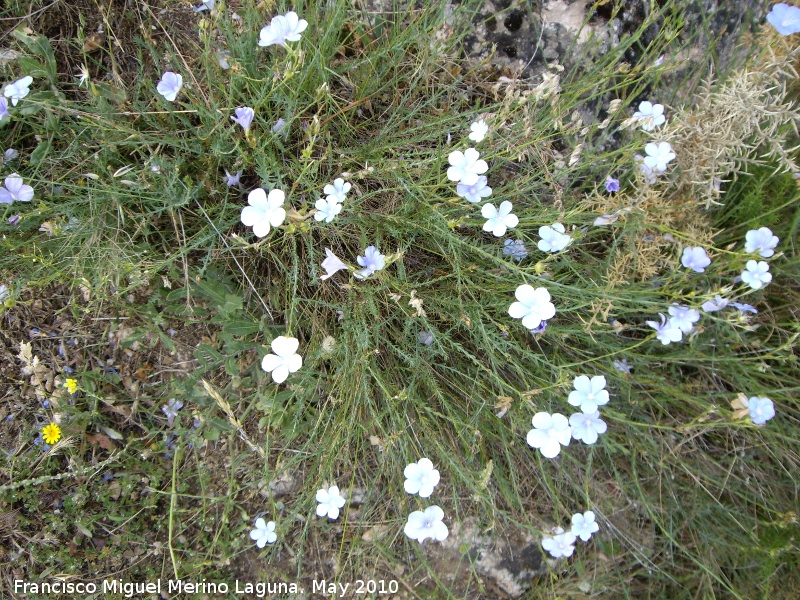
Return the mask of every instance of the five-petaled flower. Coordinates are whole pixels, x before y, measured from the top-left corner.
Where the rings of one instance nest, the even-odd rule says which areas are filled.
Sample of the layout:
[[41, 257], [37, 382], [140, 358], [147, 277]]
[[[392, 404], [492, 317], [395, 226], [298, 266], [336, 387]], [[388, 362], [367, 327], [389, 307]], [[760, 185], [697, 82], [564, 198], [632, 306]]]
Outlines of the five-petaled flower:
[[262, 518], [257, 518], [255, 522], [255, 529], [250, 531], [250, 538], [255, 541], [258, 548], [264, 548], [266, 544], [273, 544], [277, 539], [277, 534], [275, 533], [276, 525], [274, 521], [267, 522]]
[[286, 196], [282, 190], [274, 189], [270, 191], [268, 196], [264, 189], [258, 188], [248, 194], [248, 206], [242, 210], [241, 221], [244, 225], [253, 227], [254, 234], [258, 237], [265, 237], [269, 232], [271, 226], [276, 227], [282, 224], [286, 216], [286, 211], [282, 206]]
[[579, 407], [585, 413], [592, 413], [597, 411], [598, 407], [609, 403], [609, 394], [605, 387], [607, 383], [605, 377], [601, 375], [590, 378], [586, 375], [580, 375], [575, 378], [573, 382], [574, 390], [568, 395], [568, 403], [573, 406]]
[[599, 531], [599, 525], [596, 521], [595, 515], [593, 511], [587, 511], [582, 514], [577, 513], [572, 516], [572, 525], [571, 532], [585, 542], [587, 542], [593, 534]]
[[3, 96], [10, 99], [13, 106], [16, 106], [19, 100], [25, 97], [29, 94], [29, 88], [33, 81], [32, 76], [27, 76], [6, 85], [3, 91]]
[[51, 422], [43, 428], [41, 433], [44, 441], [48, 444], [52, 445], [59, 441], [62, 435], [61, 430], [58, 424]]
[[769, 271], [769, 264], [764, 261], [749, 260], [746, 264], [746, 269], [741, 274], [742, 281], [747, 284], [753, 289], [757, 290], [767, 285], [772, 279], [772, 275]]
[[327, 184], [323, 189], [323, 191], [327, 196], [329, 200], [333, 198], [339, 203], [343, 203], [346, 199], [346, 194], [351, 190], [351, 183], [345, 181], [341, 177], [334, 180], [333, 184]]
[[34, 195], [34, 191], [32, 187], [23, 183], [23, 179], [17, 173], [13, 173], [5, 179], [5, 187], [0, 187], [0, 203], [12, 204], [15, 201], [30, 202]]
[[482, 120], [478, 120], [480, 121], [473, 122], [470, 127], [471, 131], [469, 135], [469, 139], [477, 143], [483, 140], [485, 136], [488, 131], [488, 125]]
[[670, 142], [659, 142], [657, 143], [648, 143], [645, 147], [645, 152], [647, 155], [644, 159], [644, 165], [657, 172], [662, 172], [666, 171], [668, 163], [674, 159], [676, 155], [672, 150]]
[[504, 239], [503, 255], [509, 255], [518, 262], [529, 256], [527, 250], [521, 240]]
[[231, 120], [241, 125], [245, 132], [248, 132], [251, 124], [254, 118], [254, 110], [250, 107], [244, 106], [246, 107], [239, 107], [235, 109], [235, 116], [231, 116]]
[[348, 270], [348, 265], [342, 262], [329, 248], [325, 248], [326, 258], [322, 263], [322, 267], [327, 271], [325, 275], [320, 276], [320, 280], [326, 280], [340, 270]]
[[689, 307], [676, 304], [672, 304], [668, 309], [670, 316], [669, 322], [671, 323], [671, 326], [679, 329], [684, 333], [688, 333], [692, 331], [695, 322], [697, 322], [700, 318], [700, 314], [698, 310]]
[[183, 83], [183, 79], [181, 75], [170, 71], [163, 73], [162, 78], [157, 85], [157, 90], [167, 101], [174, 102], [182, 87]]
[[416, 463], [412, 463], [407, 465], [404, 470], [405, 481], [404, 486], [405, 491], [410, 494], [419, 494], [420, 497], [427, 498], [432, 494], [434, 488], [438, 483], [440, 479], [440, 475], [438, 470], [434, 469], [432, 462], [426, 458], [422, 458]]
[[749, 230], [746, 234], [745, 252], [752, 253], [758, 252], [761, 257], [768, 258], [774, 255], [774, 249], [779, 242], [779, 238], [773, 234], [768, 227], [762, 227], [756, 230]]
[[519, 222], [518, 217], [512, 213], [513, 206], [510, 201], [503, 201], [497, 209], [493, 204], [489, 203], [483, 205], [481, 211], [482, 216], [488, 220], [483, 226], [483, 230], [492, 233], [497, 237], [502, 237], [506, 232], [508, 228], [512, 228], [517, 226]]
[[329, 224], [341, 211], [343, 207], [338, 200], [338, 196], [331, 195], [324, 199], [318, 199], [315, 204], [317, 211], [314, 215], [316, 221], [324, 221]]
[[298, 15], [293, 11], [289, 11], [286, 15], [278, 15], [272, 18], [270, 24], [262, 28], [260, 32], [259, 46], [266, 47], [272, 45], [278, 45], [285, 46], [287, 42], [291, 42], [300, 41], [302, 32], [308, 27], [308, 22], [303, 19], [299, 19]]
[[571, 237], [565, 233], [565, 228], [563, 224], [559, 223], [553, 223], [552, 226], [543, 226], [539, 228], [539, 234], [542, 239], [538, 242], [537, 247], [544, 252], [559, 252], [566, 248], [572, 241]]
[[771, 11], [767, 16], [767, 21], [774, 26], [777, 31], [780, 35], [785, 36], [800, 32], [800, 8], [781, 2], [773, 6]]
[[761, 397], [753, 396], [748, 399], [748, 407], [750, 417], [754, 424], [761, 425], [775, 416], [774, 403], [767, 397]]
[[443, 509], [435, 505], [427, 508], [425, 511], [414, 511], [409, 515], [407, 523], [404, 528], [404, 533], [410, 538], [418, 541], [421, 543], [426, 539], [430, 538], [438, 541], [442, 541], [447, 538], [449, 532], [447, 526], [442, 522], [444, 515]]
[[539, 326], [541, 322], [551, 319], [555, 314], [556, 310], [550, 299], [550, 294], [546, 288], [538, 288], [534, 289], [531, 285], [525, 284], [518, 286], [514, 294], [518, 301], [511, 304], [508, 311], [510, 317], [522, 319], [522, 325], [528, 329], [533, 329]]
[[553, 558], [569, 557], [573, 554], [575, 547], [576, 535], [571, 531], [566, 532], [560, 527], [555, 530], [555, 535], [543, 539], [542, 546]]
[[448, 155], [448, 159], [450, 166], [447, 171], [447, 176], [449, 180], [461, 183], [465, 185], [472, 185], [478, 182], [479, 176], [488, 170], [488, 165], [485, 161], [480, 159], [480, 155], [478, 151], [473, 148], [468, 148], [465, 152], [457, 151], [452, 152]]
[[316, 509], [316, 513], [319, 517], [323, 517], [327, 515], [329, 519], [334, 520], [338, 518], [340, 510], [345, 504], [346, 500], [340, 493], [338, 486], [333, 485], [326, 489], [319, 489], [316, 494], [316, 499], [319, 504]]
[[538, 412], [533, 416], [532, 421], [533, 428], [527, 434], [527, 442], [531, 447], [539, 449], [545, 458], [554, 458], [560, 453], [561, 447], [569, 445], [572, 434], [568, 419], [563, 415], [558, 413], [552, 414], [545, 412]]
[[360, 279], [365, 279], [377, 271], [383, 269], [385, 265], [385, 256], [380, 253], [375, 246], [370, 246], [365, 249], [365, 256], [358, 256], [357, 259], [358, 264], [365, 268], [354, 273], [355, 276]]
[[653, 104], [648, 101], [644, 101], [639, 104], [639, 110], [632, 115], [642, 122], [642, 129], [645, 131], [652, 131], [665, 122], [664, 109], [663, 105], [659, 104]]
[[730, 302], [727, 298], [722, 297], [720, 294], [716, 294], [714, 300], [709, 300], [703, 303], [701, 307], [702, 310], [707, 313], [716, 312], [722, 310], [727, 307]]
[[599, 434], [605, 433], [607, 429], [607, 425], [600, 417], [599, 411], [595, 411], [590, 413], [575, 413], [570, 416], [569, 421], [572, 437], [589, 445], [593, 444], [597, 441]]
[[488, 186], [488, 180], [486, 176], [480, 176], [474, 184], [468, 185], [461, 183], [457, 184], [456, 192], [458, 196], [463, 197], [470, 202], [477, 203], [483, 198], [489, 197], [492, 192], [492, 188]]
[[272, 353], [266, 355], [263, 359], [261, 365], [263, 370], [271, 373], [273, 381], [280, 384], [286, 380], [289, 374], [298, 371], [302, 366], [302, 357], [296, 353], [299, 346], [299, 340], [293, 337], [278, 336], [272, 341], [271, 345]]
[[662, 313], [658, 313], [661, 319], [660, 323], [655, 321], [646, 321], [646, 324], [656, 330], [657, 337], [663, 345], [667, 345], [673, 342], [681, 341], [683, 334], [682, 330], [675, 326], [671, 319], [668, 321]]
[[707, 254], [705, 249], [701, 247], [688, 247], [683, 250], [681, 261], [683, 266], [698, 273], [704, 272], [706, 267], [710, 265], [711, 261]]

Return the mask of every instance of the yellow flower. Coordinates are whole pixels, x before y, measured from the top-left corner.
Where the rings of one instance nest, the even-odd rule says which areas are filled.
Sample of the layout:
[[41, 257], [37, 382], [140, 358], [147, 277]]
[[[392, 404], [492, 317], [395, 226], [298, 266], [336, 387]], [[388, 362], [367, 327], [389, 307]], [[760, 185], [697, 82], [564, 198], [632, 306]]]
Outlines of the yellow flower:
[[45, 442], [46, 443], [51, 445], [56, 443], [60, 439], [62, 434], [59, 426], [55, 423], [51, 423], [42, 429], [42, 436]]
[[78, 384], [77, 380], [72, 378], [68, 378], [65, 383], [65, 386], [70, 394], [75, 394], [78, 388]]

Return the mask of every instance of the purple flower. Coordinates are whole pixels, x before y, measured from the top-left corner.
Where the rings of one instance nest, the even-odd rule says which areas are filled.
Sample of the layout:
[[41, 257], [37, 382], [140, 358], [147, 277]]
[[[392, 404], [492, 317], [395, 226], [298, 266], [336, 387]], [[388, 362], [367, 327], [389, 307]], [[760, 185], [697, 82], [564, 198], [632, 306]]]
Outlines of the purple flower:
[[0, 97], [0, 119], [12, 116], [8, 110], [8, 100], [4, 97]]
[[17, 226], [19, 223], [20, 219], [20, 215], [14, 215], [7, 220], [8, 224], [13, 226]]
[[225, 169], [226, 179], [226, 187], [230, 187], [239, 185], [241, 176], [243, 171], [241, 170], [235, 174], [231, 174]]
[[614, 193], [619, 192], [620, 188], [620, 184], [619, 180], [612, 177], [608, 176], [604, 184], [606, 191], [610, 193]]
[[231, 119], [240, 125], [241, 125], [245, 132], [249, 131], [249, 129], [254, 117], [254, 111], [252, 108], [244, 106], [246, 107], [240, 107], [235, 109], [236, 116], [231, 116]]

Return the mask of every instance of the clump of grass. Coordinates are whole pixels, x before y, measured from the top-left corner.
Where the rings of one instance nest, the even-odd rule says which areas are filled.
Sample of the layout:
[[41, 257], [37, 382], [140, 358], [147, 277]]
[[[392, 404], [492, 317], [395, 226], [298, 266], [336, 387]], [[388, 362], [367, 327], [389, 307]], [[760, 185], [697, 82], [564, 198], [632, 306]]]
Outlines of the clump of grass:
[[[273, 15], [252, 7], [197, 17], [201, 41], [174, 39], [147, 8], [141, 18], [157, 28], [135, 41], [146, 66], [129, 78], [90, 77], [86, 89], [76, 89], [52, 68], [47, 41], [18, 33], [18, 49], [45, 71], [55, 91], [38, 90], [4, 130], [23, 155], [18, 170], [38, 191], [18, 225], [5, 227], [3, 273], [16, 283], [5, 314], [9, 326], [37, 307], [35, 294], [56, 282], [70, 282], [74, 295], [59, 312], [92, 339], [81, 355], [80, 394], [50, 410], [68, 424], [73, 445], [42, 453], [20, 442], [10, 465], [32, 488], [0, 487], [3, 511], [20, 511], [15, 543], [39, 530], [56, 551], [35, 544], [15, 554], [31, 580], [56, 564], [61, 572], [115, 573], [120, 564], [96, 547], [100, 538], [128, 551], [125, 567], [140, 578], [172, 575], [227, 580], [231, 569], [252, 580], [276, 569], [287, 579], [393, 577], [411, 586], [432, 577], [431, 595], [482, 594], [478, 568], [460, 548], [464, 579], [437, 564], [438, 546], [412, 544], [401, 535], [407, 514], [427, 505], [402, 491], [402, 467], [427, 455], [443, 476], [431, 502], [443, 506], [450, 529], [477, 520], [480, 530], [532, 540], [592, 507], [602, 530], [569, 561], [553, 566], [547, 583], [534, 583], [535, 595], [569, 594], [586, 587], [620, 595], [769, 595], [796, 558], [793, 430], [797, 421], [795, 353], [797, 257], [790, 240], [798, 220], [772, 223], [785, 254], [772, 259], [774, 283], [746, 298], [761, 309], [756, 318], [729, 312], [707, 315], [685, 343], [662, 348], [644, 322], [674, 303], [696, 306], [730, 285], [743, 266], [742, 238], [766, 202], [745, 186], [777, 186], [769, 170], [756, 169], [717, 192], [713, 180], [759, 160], [784, 171], [793, 159], [783, 140], [794, 140], [781, 66], [748, 67], [707, 88], [659, 134], [674, 142], [679, 165], [650, 188], [636, 177], [633, 157], [650, 138], [624, 124], [645, 89], [658, 101], [660, 71], [651, 60], [674, 46], [667, 29], [648, 46], [640, 64], [614, 67], [678, 2], [652, 14], [641, 28], [585, 71], [551, 68], [542, 81], [480, 80], [481, 68], [461, 74], [459, 47], [476, 4], [466, 3], [450, 16], [439, 6], [370, 21], [349, 2], [335, 2], [301, 12], [310, 25], [301, 42], [286, 48], [258, 49], [257, 30]], [[480, 144], [495, 202], [512, 201], [521, 224], [508, 235], [523, 241], [531, 255], [518, 263], [502, 253], [502, 241], [481, 231], [483, 220], [444, 177], [449, 151], [466, 148], [470, 121], [480, 115], [490, 124], [490, 135]], [[578, 374], [605, 374], [613, 396], [603, 415], [610, 429], [594, 447], [573, 443], [551, 462], [525, 444], [534, 412], [567, 412], [566, 396]], [[239, 220], [247, 190], [282, 188], [293, 211], [285, 224], [257, 242]], [[517, 286], [548, 287], [558, 313], [536, 337], [507, 315]], [[371, 278], [319, 280], [325, 247], [351, 262], [371, 244], [394, 259]], [[115, 483], [76, 474], [62, 512], [43, 515], [39, 489], [51, 494], [69, 460], [85, 469], [98, 459], [115, 461]], [[258, 366], [277, 335], [298, 337], [304, 366], [279, 387]], [[779, 416], [762, 429], [733, 420], [729, 403], [739, 393], [771, 397]], [[317, 223], [310, 214], [325, 184], [342, 175], [354, 186], [342, 212], [332, 224]], [[315, 519], [314, 491], [335, 482], [352, 499], [337, 524]], [[535, 251], [539, 226], [563, 222], [574, 239], [567, 251], [550, 255]], [[278, 522], [279, 543], [258, 555], [246, 535], [256, 514]], [[713, 255], [712, 268], [702, 277], [679, 267], [681, 248], [701, 244]], [[174, 105], [155, 95], [155, 83], [167, 69], [182, 73], [186, 85]], [[789, 216], [798, 196], [786, 179], [772, 211]], [[43, 410], [21, 389], [26, 436]], [[256, 109], [249, 134], [229, 120], [234, 107]], [[166, 424], [161, 407], [173, 396], [185, 402], [173, 428]], [[614, 198], [599, 191], [607, 174], [620, 175], [625, 189]], [[613, 227], [591, 228], [597, 214], [627, 209]], [[224, 171], [242, 171], [242, 190], [224, 185]], [[765, 117], [725, 129], [731, 118], [760, 111]], [[19, 344], [25, 328], [17, 323], [5, 345]], [[757, 580], [741, 574], [753, 562], [765, 576]], [[109, 359], [92, 356], [112, 336]], [[623, 357], [634, 367], [630, 375], [613, 367]], [[221, 49], [229, 52], [227, 71], [217, 61]], [[728, 205], [707, 213], [708, 198]]]

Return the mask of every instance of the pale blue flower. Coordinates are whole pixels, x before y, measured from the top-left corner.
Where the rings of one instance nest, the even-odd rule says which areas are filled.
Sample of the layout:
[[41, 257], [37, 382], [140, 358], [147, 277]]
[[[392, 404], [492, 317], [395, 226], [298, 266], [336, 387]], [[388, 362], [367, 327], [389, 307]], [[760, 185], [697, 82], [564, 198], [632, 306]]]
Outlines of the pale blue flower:
[[435, 505], [427, 508], [425, 511], [414, 511], [409, 515], [407, 523], [404, 528], [404, 532], [406, 536], [421, 543], [428, 538], [438, 541], [442, 541], [448, 537], [449, 532], [447, 526], [443, 523], [444, 511], [439, 507]]
[[329, 224], [342, 210], [342, 204], [339, 203], [337, 196], [332, 195], [324, 199], [318, 199], [315, 204], [317, 210], [314, 216], [316, 221], [324, 221]]
[[657, 337], [663, 345], [667, 345], [673, 342], [681, 341], [683, 333], [680, 329], [674, 326], [671, 319], [668, 322], [666, 318], [662, 313], [658, 313], [661, 319], [660, 323], [655, 321], [646, 321], [646, 324], [650, 327], [656, 329]]
[[758, 252], [762, 257], [767, 258], [774, 255], [774, 249], [779, 242], [779, 238], [773, 235], [772, 231], [766, 227], [762, 227], [756, 230], [751, 230], [747, 232], [746, 237], [745, 251], [748, 253]]
[[275, 521], [266, 522], [262, 517], [255, 520], [255, 529], [250, 531], [250, 538], [255, 541], [258, 548], [264, 548], [266, 544], [273, 544], [277, 539], [277, 534], [275, 533], [276, 525]]
[[555, 535], [543, 539], [542, 543], [542, 547], [554, 558], [570, 557], [573, 553], [575, 548], [576, 535], [570, 531], [566, 532], [560, 527], [555, 530]]
[[774, 404], [768, 397], [755, 397], [755, 396], [748, 399], [749, 414], [754, 424], [761, 425], [775, 416]]
[[286, 120], [282, 118], [278, 118], [278, 119], [272, 128], [272, 131], [277, 134], [283, 135], [285, 138], [288, 133], [288, 130], [284, 130], [287, 124]]
[[259, 46], [266, 47], [272, 45], [278, 45], [285, 46], [287, 42], [291, 42], [300, 41], [302, 32], [308, 27], [308, 22], [303, 19], [299, 19], [297, 14], [293, 10], [284, 15], [280, 15], [273, 17], [269, 25], [262, 28], [260, 32]]
[[424, 331], [419, 333], [417, 338], [419, 343], [421, 343], [427, 346], [431, 346], [433, 344], [434, 340], [433, 334], [429, 331]]
[[492, 233], [497, 237], [502, 237], [506, 232], [508, 228], [512, 228], [517, 226], [519, 222], [518, 217], [512, 213], [513, 206], [511, 202], [507, 201], [503, 201], [500, 205], [498, 210], [493, 204], [489, 203], [483, 205], [481, 211], [482, 216], [488, 220], [483, 226], [483, 230]]
[[473, 122], [470, 127], [471, 131], [469, 135], [469, 139], [477, 143], [483, 140], [485, 136], [489, 129], [487, 124], [482, 120], [478, 120], [480, 121]]
[[634, 157], [636, 163], [637, 169], [643, 176], [645, 183], [652, 185], [656, 183], [659, 172], [647, 165], [643, 156], [637, 154]]
[[470, 202], [477, 203], [483, 198], [489, 197], [492, 192], [492, 188], [487, 185], [488, 181], [487, 176], [480, 176], [475, 184], [469, 185], [462, 183], [458, 183], [456, 190], [458, 196], [463, 197]]
[[610, 193], [615, 193], [620, 191], [620, 183], [618, 179], [608, 176], [604, 183], [606, 191]]
[[28, 202], [32, 200], [34, 196], [34, 191], [32, 187], [23, 183], [23, 179], [17, 173], [13, 173], [5, 178], [5, 186], [0, 188], [0, 203], [11, 204], [15, 201]]
[[574, 439], [581, 441], [589, 445], [593, 444], [597, 441], [599, 434], [605, 433], [607, 429], [607, 425], [600, 417], [599, 411], [589, 412], [573, 413], [569, 418], [569, 422], [572, 432], [571, 434]]
[[338, 178], [334, 180], [333, 184], [328, 184], [322, 189], [329, 199], [332, 197], [336, 199], [337, 202], [343, 203], [346, 199], [346, 194], [351, 190], [351, 185], [349, 182], [345, 182], [343, 178]]
[[764, 261], [749, 260], [746, 264], [746, 269], [741, 274], [742, 281], [747, 284], [753, 289], [757, 290], [767, 285], [772, 279], [772, 275], [769, 271], [769, 264]]
[[562, 251], [571, 244], [572, 240], [570, 236], [566, 234], [564, 225], [560, 223], [553, 223], [552, 226], [543, 226], [539, 228], [539, 234], [542, 238], [537, 245], [538, 249], [544, 252], [550, 252], [554, 253]]
[[701, 247], [688, 247], [683, 250], [681, 261], [683, 266], [698, 273], [704, 272], [706, 267], [710, 265], [711, 261], [707, 254], [705, 249]]
[[326, 280], [340, 270], [347, 270], [348, 266], [339, 259], [329, 248], [325, 248], [327, 258], [322, 263], [322, 267], [326, 270], [326, 274], [320, 277], [321, 280]]
[[758, 310], [751, 305], [744, 303], [732, 302], [731, 305], [737, 308], [740, 312], [744, 313], [748, 313], [757, 314]]
[[447, 156], [450, 166], [447, 171], [447, 176], [450, 181], [459, 182], [467, 185], [471, 185], [477, 182], [480, 175], [484, 173], [488, 170], [488, 165], [485, 161], [480, 159], [480, 155], [478, 151], [473, 148], [468, 148], [465, 152], [457, 151], [452, 152]]
[[249, 131], [250, 126], [254, 118], [254, 110], [251, 108], [246, 106], [244, 107], [235, 108], [235, 117], [231, 116], [232, 120], [242, 126], [245, 132]]
[[716, 312], [722, 310], [727, 307], [730, 302], [727, 298], [722, 297], [720, 294], [716, 294], [714, 300], [709, 300], [703, 303], [701, 307], [702, 310], [707, 313]]
[[32, 76], [27, 76], [8, 84], [4, 87], [3, 94], [4, 98], [10, 98], [12, 105], [16, 106], [19, 100], [25, 97], [29, 94], [29, 88], [33, 81]]
[[694, 325], [700, 318], [700, 313], [695, 309], [673, 303], [668, 309], [670, 316], [670, 320], [671, 326], [679, 329], [684, 333], [689, 333], [693, 329]]
[[0, 97], [0, 120], [7, 117], [12, 117], [8, 109], [8, 100], [4, 97]]
[[167, 70], [162, 76], [162, 80], [157, 84], [157, 90], [168, 102], [174, 102], [183, 85], [183, 79], [181, 75]]
[[676, 158], [676, 155], [673, 151], [670, 142], [659, 142], [657, 143], [648, 143], [645, 147], [645, 152], [647, 155], [644, 159], [644, 165], [656, 172], [662, 172], [666, 171], [669, 162]]
[[575, 378], [573, 382], [574, 390], [568, 395], [568, 403], [573, 406], [580, 407], [581, 411], [585, 413], [593, 413], [598, 410], [598, 407], [609, 403], [609, 394], [605, 387], [607, 383], [604, 376], [594, 376], [590, 379], [587, 375], [580, 375]]
[[385, 267], [385, 256], [380, 253], [375, 246], [370, 246], [366, 248], [364, 257], [358, 255], [357, 260], [358, 264], [365, 268], [356, 272], [355, 276], [360, 279], [364, 279]]
[[269, 232], [271, 227], [277, 227], [282, 224], [286, 217], [286, 211], [282, 206], [285, 199], [285, 194], [282, 190], [274, 189], [270, 191], [268, 196], [264, 189], [258, 188], [248, 193], [248, 206], [242, 210], [241, 221], [244, 225], [253, 227], [254, 234], [258, 237], [265, 237]]
[[800, 8], [781, 2], [775, 5], [767, 16], [767, 21], [774, 26], [780, 35], [786, 36], [800, 32]]
[[417, 494], [423, 498], [429, 498], [435, 487], [440, 482], [440, 474], [438, 470], [434, 469], [432, 462], [426, 458], [422, 458], [416, 463], [412, 463], [407, 465], [404, 470], [405, 481], [404, 486], [405, 491], [410, 494]]
[[317, 491], [316, 495], [316, 499], [319, 504], [316, 509], [317, 516], [321, 517], [328, 516], [329, 519], [334, 520], [338, 518], [340, 510], [345, 504], [346, 500], [340, 493], [338, 486], [333, 485], [326, 489], [324, 488]]
[[522, 260], [528, 256], [528, 253], [522, 241], [518, 239], [517, 240], [507, 239], [504, 242], [503, 254], [509, 255], [518, 262]]
[[632, 115], [643, 123], [641, 126], [644, 131], [652, 131], [657, 127], [661, 125], [665, 122], [664, 109], [663, 105], [659, 104], [653, 104], [648, 101], [644, 101], [639, 104], [639, 110]]
[[572, 525], [571, 532], [577, 537], [586, 542], [591, 538], [592, 534], [599, 531], [599, 525], [596, 521], [595, 515], [593, 511], [587, 511], [583, 514], [577, 513], [572, 516]]
[[514, 294], [518, 301], [510, 305], [508, 312], [511, 317], [521, 319], [524, 327], [530, 330], [536, 328], [543, 321], [548, 320], [555, 316], [556, 310], [554, 306], [550, 300], [551, 296], [546, 288], [538, 288], [534, 289], [531, 285], [525, 284], [518, 286]]
[[562, 446], [569, 446], [572, 435], [568, 419], [563, 415], [558, 413], [552, 414], [545, 412], [537, 412], [532, 419], [533, 428], [528, 432], [526, 440], [531, 447], [539, 449], [543, 456], [547, 458], [555, 458], [560, 452]]

